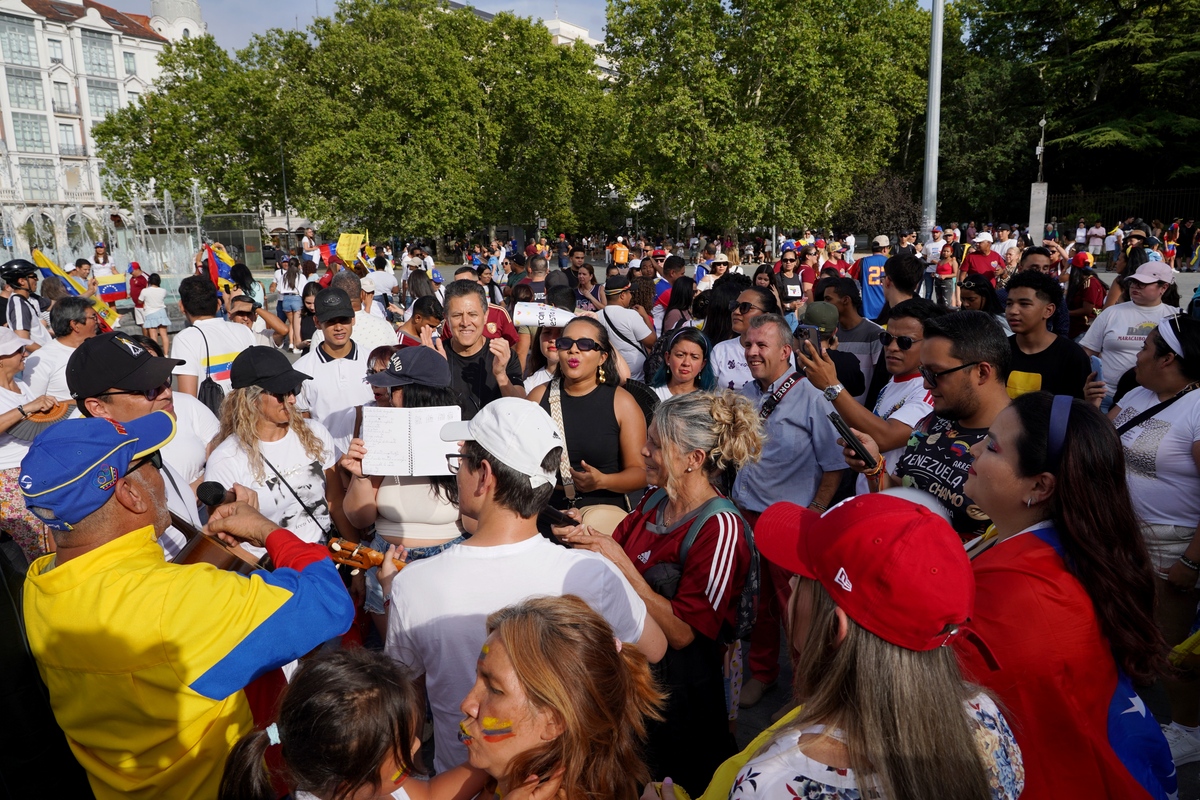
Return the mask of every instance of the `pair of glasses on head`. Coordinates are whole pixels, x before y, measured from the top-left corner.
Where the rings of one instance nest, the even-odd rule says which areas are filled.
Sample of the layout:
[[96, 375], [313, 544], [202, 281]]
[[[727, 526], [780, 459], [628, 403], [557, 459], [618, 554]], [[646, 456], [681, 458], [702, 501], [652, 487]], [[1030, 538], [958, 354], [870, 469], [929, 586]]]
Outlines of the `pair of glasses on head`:
[[593, 339], [586, 337], [571, 339], [573, 338], [563, 336], [556, 339], [555, 344], [556, 349], [560, 351], [569, 351], [574, 345], [582, 352], [587, 352], [600, 349], [600, 344]]
[[757, 310], [762, 312], [765, 310], [749, 302], [739, 302], [735, 300], [730, 302], [729, 309], [731, 312], [736, 311], [744, 315], [750, 313], [751, 310]]
[[976, 361], [967, 363], [948, 369], [937, 372], [932, 371], [929, 367], [921, 365], [918, 369], [923, 378], [931, 387], [936, 388], [939, 379], [944, 376], [953, 373], [978, 365], [983, 362]]
[[895, 341], [900, 350], [905, 351], [910, 350], [914, 344], [923, 341], [923, 339], [916, 339], [906, 336], [894, 336], [886, 331], [880, 331], [879, 338], [884, 347], [890, 346]]
[[154, 401], [160, 396], [170, 389], [170, 380], [159, 386], [144, 390], [114, 390], [96, 395], [96, 397], [101, 398], [118, 395], [139, 396], [150, 402]]

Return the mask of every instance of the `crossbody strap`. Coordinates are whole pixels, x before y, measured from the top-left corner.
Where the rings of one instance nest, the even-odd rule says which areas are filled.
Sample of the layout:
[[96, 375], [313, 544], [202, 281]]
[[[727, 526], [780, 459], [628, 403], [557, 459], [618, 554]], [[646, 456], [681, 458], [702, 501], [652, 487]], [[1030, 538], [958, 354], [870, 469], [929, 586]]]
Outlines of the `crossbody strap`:
[[205, 349], [206, 353], [203, 374], [199, 379], [199, 383], [208, 377], [209, 364], [210, 360], [210, 354], [206, 336], [203, 332], [197, 325], [193, 325], [193, 328], [201, 335], [205, 345]]
[[763, 404], [760, 410], [760, 419], [765, 422], [770, 416], [785, 396], [803, 377], [798, 372], [794, 372], [781, 384]]
[[[301, 506], [305, 512], [309, 517], [326, 536], [332, 536], [332, 531], [326, 528], [318, 521], [309, 505], [303, 500], [292, 486], [265, 456], [260, 453], [260, 457], [263, 461], [279, 479]], [[328, 511], [328, 507], [324, 500], [320, 500], [318, 505], [325, 506]]]
[[1117, 428], [1117, 432], [1119, 436], [1139, 425], [1146, 420], [1152, 417], [1172, 404], [1188, 393], [1197, 388], [1198, 384], [1192, 384], [1166, 400], [1159, 403], [1143, 411]]
[[607, 327], [622, 340], [641, 353], [645, 354], [645, 348], [630, 339], [621, 332], [611, 321], [607, 314], [607, 307], [601, 313]]
[[551, 382], [549, 389], [549, 402], [552, 418], [562, 439], [563, 445], [561, 449], [559, 471], [564, 492], [570, 505], [574, 508], [576, 500], [576, 493], [571, 472], [569, 456], [566, 444], [567, 440], [561, 407], [561, 376], [556, 376]]

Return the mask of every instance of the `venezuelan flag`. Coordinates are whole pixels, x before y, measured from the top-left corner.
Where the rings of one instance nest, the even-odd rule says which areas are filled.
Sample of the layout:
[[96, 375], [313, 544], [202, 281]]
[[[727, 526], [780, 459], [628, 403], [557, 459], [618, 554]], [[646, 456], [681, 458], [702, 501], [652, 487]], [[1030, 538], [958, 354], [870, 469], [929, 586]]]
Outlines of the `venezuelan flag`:
[[[319, 246], [318, 250], [322, 259], [327, 265], [337, 253], [337, 244], [333, 242], [329, 242]], [[312, 260], [312, 258], [306, 254], [302, 254], [302, 260]]]
[[119, 300], [127, 299], [128, 293], [124, 275], [118, 274], [96, 277], [99, 297], [107, 303], [112, 304]]
[[232, 257], [223, 249], [215, 249], [206, 244], [205, 249], [209, 266], [210, 277], [214, 285], [221, 288], [221, 279], [228, 279], [230, 274], [230, 267], [235, 263]]
[[[61, 279], [70, 295], [81, 296], [86, 293], [87, 287], [65, 272], [49, 259], [39, 250], [35, 249], [32, 253], [33, 259], [44, 277], [52, 275]], [[92, 304], [109, 331], [113, 329], [119, 322], [119, 314], [105, 302], [97, 297], [92, 297]]]
[[207, 376], [215, 381], [229, 380], [230, 376], [231, 366], [238, 353], [228, 353], [212, 356], [202, 360], [202, 364], [205, 368]]

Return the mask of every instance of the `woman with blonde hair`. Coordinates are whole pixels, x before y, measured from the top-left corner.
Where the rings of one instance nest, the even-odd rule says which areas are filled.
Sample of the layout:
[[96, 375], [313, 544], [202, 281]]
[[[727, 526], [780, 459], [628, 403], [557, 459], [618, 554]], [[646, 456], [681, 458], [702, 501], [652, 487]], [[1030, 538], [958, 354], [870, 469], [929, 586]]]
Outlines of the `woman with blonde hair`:
[[488, 637], [479, 656], [476, 682], [462, 703], [461, 738], [467, 746], [470, 766], [486, 771], [495, 782], [496, 796], [508, 797], [513, 790], [537, 784], [558, 783], [557, 797], [563, 800], [635, 800], [650, 774], [641, 755], [647, 720], [658, 718], [663, 699], [644, 656], [634, 645], [619, 643], [608, 623], [577, 596], [532, 598], [494, 613], [487, 620]]
[[668, 776], [691, 792], [700, 793], [719, 763], [735, 752], [725, 692], [724, 662], [726, 646], [737, 638], [745, 582], [757, 586], [757, 566], [750, 529], [734, 505], [721, 494], [731, 472], [760, 457], [764, 437], [758, 413], [748, 399], [728, 390], [719, 394], [696, 392], [670, 397], [656, 408], [642, 453], [650, 486], [655, 486], [608, 538], [584, 524], [564, 532], [568, 543], [607, 556], [629, 581], [667, 637], [670, 648], [654, 672], [669, 696], [662, 722], [651, 726], [647, 749], [653, 773], [659, 778]]
[[343, 482], [335, 471], [337, 462], [332, 437], [321, 423], [301, 417], [294, 404], [302, 382], [312, 377], [294, 370], [282, 352], [265, 346], [248, 347], [232, 363], [230, 374], [232, 389], [221, 406], [220, 429], [206, 466], [205, 478], [231, 488], [236, 482], [257, 492], [261, 513], [307, 542], [324, 542], [331, 534], [357, 540], [358, 536], [343, 514]]

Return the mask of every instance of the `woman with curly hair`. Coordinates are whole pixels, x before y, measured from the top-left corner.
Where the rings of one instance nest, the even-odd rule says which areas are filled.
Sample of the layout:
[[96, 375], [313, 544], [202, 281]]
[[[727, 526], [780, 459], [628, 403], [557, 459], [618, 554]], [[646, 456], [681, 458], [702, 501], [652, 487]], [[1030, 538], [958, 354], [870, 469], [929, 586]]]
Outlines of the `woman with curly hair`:
[[649, 774], [640, 748], [647, 731], [647, 720], [658, 719], [663, 699], [644, 656], [635, 645], [620, 643], [609, 624], [580, 598], [568, 595], [527, 600], [493, 613], [487, 620], [488, 637], [478, 658], [476, 682], [460, 706], [465, 716], [459, 736], [468, 747], [469, 765], [492, 776], [496, 797], [514, 798], [513, 791], [544, 788], [560, 800], [637, 800]]
[[355, 540], [359, 537], [347, 520], [342, 509], [343, 483], [335, 471], [337, 461], [330, 431], [316, 421], [304, 419], [296, 409], [296, 395], [304, 381], [312, 377], [294, 370], [285, 355], [271, 347], [253, 346], [242, 352], [231, 365], [231, 390], [221, 406], [220, 429], [206, 467], [205, 479], [231, 487], [236, 482], [257, 492], [261, 513], [307, 542], [324, 542], [331, 533]]

